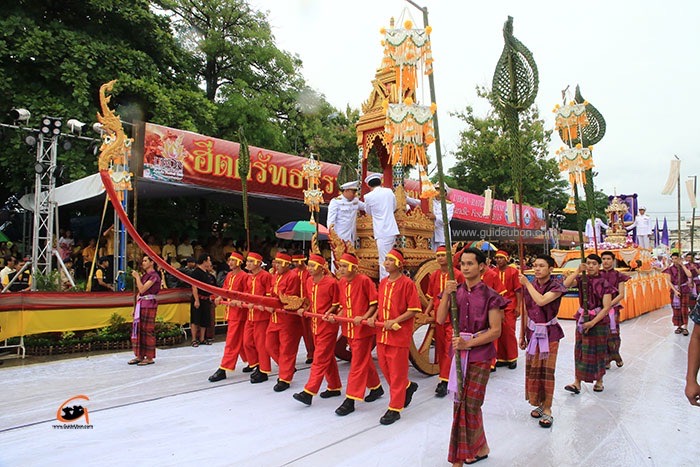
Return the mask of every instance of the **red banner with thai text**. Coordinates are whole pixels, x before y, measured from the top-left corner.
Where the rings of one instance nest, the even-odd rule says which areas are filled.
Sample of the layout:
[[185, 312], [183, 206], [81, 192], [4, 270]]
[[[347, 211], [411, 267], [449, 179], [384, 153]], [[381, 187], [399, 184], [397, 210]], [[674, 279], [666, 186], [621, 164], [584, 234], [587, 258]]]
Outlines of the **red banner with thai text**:
[[[209, 188], [241, 192], [241, 183], [238, 171], [239, 143], [224, 140], [158, 125], [147, 123], [145, 129], [143, 177], [153, 180], [194, 185]], [[307, 188], [302, 172], [302, 165], [306, 162], [306, 158], [257, 147], [249, 145], [250, 159], [250, 171], [248, 177], [248, 193], [265, 196], [278, 196], [303, 201], [303, 190]], [[447, 198], [455, 204], [454, 218], [472, 222], [517, 228], [517, 219], [507, 219], [504, 201], [495, 200], [491, 216], [483, 217], [484, 197], [451, 188]], [[322, 172], [319, 188], [323, 191], [326, 202], [338, 194], [337, 183], [338, 165], [322, 162]], [[523, 205], [524, 228], [540, 230], [545, 226], [543, 210]], [[420, 194], [420, 182], [406, 179], [405, 185], [408, 195], [417, 198]], [[516, 217], [519, 211], [515, 205]]]

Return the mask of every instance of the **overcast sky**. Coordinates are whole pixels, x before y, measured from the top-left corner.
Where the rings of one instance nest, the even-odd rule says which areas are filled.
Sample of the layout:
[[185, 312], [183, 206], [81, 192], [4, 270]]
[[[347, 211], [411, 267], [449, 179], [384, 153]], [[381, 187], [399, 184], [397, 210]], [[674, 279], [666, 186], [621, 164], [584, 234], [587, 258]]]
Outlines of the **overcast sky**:
[[[588, 1], [575, 3], [556, 1], [512, 1], [420, 0], [417, 4], [428, 7], [429, 13], [441, 142], [446, 167], [452, 165], [463, 123], [448, 114], [471, 105], [483, 115], [489, 107], [475, 95], [476, 85], [490, 86], [493, 72], [503, 46], [502, 27], [508, 15], [514, 17], [514, 35], [531, 50], [539, 68], [540, 84], [536, 104], [550, 129], [555, 121], [550, 109], [561, 100], [561, 89], [579, 84], [584, 97], [601, 111], [607, 123], [607, 135], [595, 146], [596, 186], [607, 193], [636, 193], [652, 217], [667, 217], [675, 229], [677, 197], [661, 195], [674, 154], [681, 158], [682, 215], [690, 220], [690, 207], [684, 184], [688, 176], [700, 175], [700, 147], [698, 141], [697, 87], [700, 82], [700, 27], [700, 2], [689, 0]], [[299, 56], [303, 62], [303, 74], [308, 83], [337, 108], [358, 107], [369, 97], [370, 83], [382, 58], [380, 27], [388, 26], [390, 17], [412, 18], [415, 24], [422, 25], [422, 13], [403, 0], [250, 0], [253, 6], [267, 12], [279, 47]], [[556, 132], [552, 137], [551, 154], [562, 145]], [[422, 97], [424, 103], [430, 98], [426, 79]]]

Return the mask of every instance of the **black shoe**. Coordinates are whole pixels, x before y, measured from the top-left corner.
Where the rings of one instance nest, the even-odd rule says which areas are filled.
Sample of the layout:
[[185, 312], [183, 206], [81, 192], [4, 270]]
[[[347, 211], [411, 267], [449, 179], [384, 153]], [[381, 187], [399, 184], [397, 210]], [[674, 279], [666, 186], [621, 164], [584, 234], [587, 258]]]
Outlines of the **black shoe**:
[[386, 412], [380, 419], [380, 423], [383, 425], [389, 425], [400, 419], [400, 412], [389, 409]]
[[508, 366], [509, 364], [509, 362], [501, 361], [497, 361], [495, 365], [495, 367], [501, 367]]
[[222, 369], [217, 369], [215, 373], [211, 375], [208, 379], [211, 382], [216, 382], [221, 380], [226, 379], [226, 371]]
[[268, 375], [256, 369], [256, 371], [252, 372], [250, 378], [251, 384], [255, 384], [260, 383], [267, 381], [268, 381]]
[[346, 398], [342, 404], [335, 410], [335, 413], [340, 416], [345, 416], [355, 411], [354, 402], [355, 401], [349, 398]]
[[325, 399], [333, 397], [337, 397], [341, 395], [341, 391], [339, 390], [331, 390], [327, 389], [319, 394], [321, 398]]
[[290, 384], [281, 380], [278, 379], [278, 380], [273, 389], [276, 392], [281, 392], [287, 390], [290, 386]]
[[516, 369], [517, 367], [517, 361], [513, 361], [508, 364], [508, 368], [512, 370]]
[[418, 384], [414, 382], [410, 382], [410, 383], [407, 389], [406, 388], [405, 399], [404, 408], [409, 406], [412, 400], [413, 395], [418, 388]]
[[[312, 395], [305, 391], [301, 391], [301, 392], [293, 394], [293, 398], [298, 401], [308, 406], [312, 405], [312, 400], [313, 396]], [[275, 387], [275, 391], [277, 391], [277, 384]]]
[[305, 360], [305, 364], [312, 364], [313, 362], [313, 358], [308, 358]]
[[242, 372], [245, 373], [250, 373], [254, 371], [256, 367], [252, 367], [249, 365], [248, 365], [242, 369]]
[[370, 390], [370, 392], [364, 399], [365, 402], [371, 402], [375, 401], [379, 398], [384, 394], [384, 391], [382, 386], [378, 386], [380, 387]]
[[496, 372], [496, 367], [491, 367], [490, 371], [491, 373]]
[[447, 395], [448, 391], [447, 386], [447, 382], [445, 381], [440, 381], [435, 389], [436, 397], [441, 398], [445, 397]]

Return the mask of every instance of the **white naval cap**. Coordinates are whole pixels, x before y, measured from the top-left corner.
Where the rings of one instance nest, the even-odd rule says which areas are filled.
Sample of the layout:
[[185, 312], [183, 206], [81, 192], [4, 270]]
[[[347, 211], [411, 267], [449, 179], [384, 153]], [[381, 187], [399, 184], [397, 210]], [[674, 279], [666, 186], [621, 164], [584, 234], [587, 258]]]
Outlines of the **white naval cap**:
[[359, 181], [351, 181], [341, 185], [340, 188], [342, 191], [350, 189], [353, 190], [358, 190], [359, 188]]
[[645, 206], [641, 206], [637, 209], [642, 210], [646, 210], [646, 207]]
[[364, 181], [367, 185], [371, 181], [377, 179], [377, 180], [381, 180], [381, 174], [373, 173], [368, 175], [367, 175]]

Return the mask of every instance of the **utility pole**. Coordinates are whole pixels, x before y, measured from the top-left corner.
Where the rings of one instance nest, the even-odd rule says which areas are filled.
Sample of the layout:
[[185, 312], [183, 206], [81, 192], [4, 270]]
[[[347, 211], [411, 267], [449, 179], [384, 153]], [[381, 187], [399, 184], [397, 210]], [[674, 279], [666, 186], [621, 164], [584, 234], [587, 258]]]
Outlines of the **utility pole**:
[[[692, 210], [691, 224], [690, 247], [690, 251], [694, 253], [695, 252], [694, 247], [694, 235], [695, 221], [696, 209], [694, 204]], [[696, 199], [697, 195], [697, 175], [688, 176], [694, 180], [693, 193], [693, 198]]]
[[[678, 252], [682, 257], [681, 229], [681, 191], [680, 174], [680, 170], [678, 174], [677, 185], [677, 214], [678, 236]], [[678, 160], [681, 160], [675, 155], [673, 156]]]

